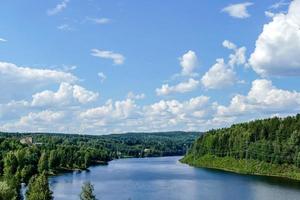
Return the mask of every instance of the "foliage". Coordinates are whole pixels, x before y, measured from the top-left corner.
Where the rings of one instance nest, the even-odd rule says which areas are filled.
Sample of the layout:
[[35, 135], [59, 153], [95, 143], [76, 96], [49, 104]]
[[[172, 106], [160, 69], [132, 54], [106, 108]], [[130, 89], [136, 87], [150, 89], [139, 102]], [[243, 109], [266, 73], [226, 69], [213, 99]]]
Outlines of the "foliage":
[[[240, 168], [236, 168], [232, 169], [231, 165], [235, 165], [240, 160], [247, 160], [279, 166], [288, 166], [293, 169], [290, 173], [299, 173], [300, 161], [300, 114], [294, 117], [278, 118], [278, 117], [262, 120], [258, 120], [247, 123], [235, 124], [230, 127], [217, 130], [212, 130], [201, 136], [196, 140], [188, 154], [183, 160], [183, 161], [188, 163], [202, 166], [201, 162], [207, 161], [207, 159], [203, 159], [204, 156], [209, 155], [214, 156], [215, 159], [224, 161], [224, 158], [232, 158], [232, 164], [224, 164], [224, 168], [236, 171], [242, 171], [246, 169], [248, 165], [241, 165]], [[254, 168], [249, 172], [254, 173], [261, 173], [265, 174], [262, 169]], [[270, 173], [267, 173], [267, 175], [277, 174], [273, 168], [272, 168]], [[213, 164], [205, 164], [206, 167], [213, 166]], [[223, 168], [218, 163], [217, 168]], [[211, 161], [214, 159], [208, 159]]]
[[[116, 158], [155, 156], [160, 156], [183, 155], [195, 139], [201, 133], [171, 132], [165, 133], [133, 133], [114, 135], [96, 136], [84, 135], [33, 133], [29, 134], [15, 133], [0, 133], [0, 180], [7, 181], [2, 184], [7, 184], [13, 193], [17, 193], [17, 199], [19, 199], [19, 190], [22, 182], [28, 184], [29, 180], [36, 175], [44, 173], [48, 175], [56, 174], [62, 171], [78, 169], [85, 169], [94, 164], [105, 164], [109, 161]], [[26, 137], [32, 137], [34, 145], [21, 144], [20, 140]], [[7, 192], [4, 186], [2, 192]], [[33, 187], [31, 194], [37, 188]]]
[[26, 193], [26, 199], [29, 200], [51, 200], [53, 199], [51, 189], [50, 191], [49, 186], [47, 178], [44, 172], [42, 174], [37, 176], [37, 175], [32, 177], [29, 182], [28, 189]]
[[82, 190], [80, 196], [80, 200], [96, 200], [96, 196], [92, 193], [94, 193], [94, 189], [93, 185], [89, 182], [87, 182], [82, 186]]
[[0, 200], [16, 200], [18, 196], [17, 191], [12, 188], [8, 184], [6, 181], [2, 181], [1, 183], [0, 181]]

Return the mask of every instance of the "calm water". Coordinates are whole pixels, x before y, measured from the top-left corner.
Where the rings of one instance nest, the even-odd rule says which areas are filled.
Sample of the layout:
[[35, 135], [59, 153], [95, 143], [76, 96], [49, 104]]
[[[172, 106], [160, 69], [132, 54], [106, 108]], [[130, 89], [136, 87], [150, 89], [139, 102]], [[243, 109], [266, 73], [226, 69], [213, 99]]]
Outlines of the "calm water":
[[103, 200], [179, 200], [271, 200], [300, 200], [300, 183], [280, 179], [252, 176], [246, 176], [214, 170], [200, 169], [188, 166], [179, 162], [180, 157], [165, 157], [161, 158], [125, 159], [111, 161], [108, 166], [101, 166], [91, 167], [89, 172], [77, 172], [65, 174], [50, 178], [50, 184], [56, 200], [68, 200], [79, 199], [78, 195], [81, 189], [81, 185], [88, 180], [94, 184], [96, 194], [98, 199]]

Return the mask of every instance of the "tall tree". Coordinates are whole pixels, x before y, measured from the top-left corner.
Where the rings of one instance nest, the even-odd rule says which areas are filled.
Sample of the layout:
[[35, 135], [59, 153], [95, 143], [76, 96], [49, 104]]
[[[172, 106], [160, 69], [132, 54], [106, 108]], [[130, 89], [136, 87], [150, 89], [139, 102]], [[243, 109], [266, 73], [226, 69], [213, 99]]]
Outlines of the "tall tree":
[[41, 155], [41, 156], [38, 163], [38, 172], [41, 173], [48, 170], [48, 157], [46, 153], [44, 151]]
[[41, 175], [32, 177], [29, 182], [28, 189], [28, 190], [26, 193], [26, 199], [29, 200], [51, 200], [53, 199], [52, 195], [52, 191], [50, 190], [47, 178], [44, 172]]
[[94, 189], [93, 185], [89, 182], [87, 182], [82, 186], [82, 190], [80, 195], [80, 199], [83, 200], [96, 200], [96, 196], [92, 193], [94, 193]]
[[9, 176], [15, 174], [17, 170], [18, 164], [18, 163], [17, 159], [14, 153], [12, 152], [8, 152], [10, 153], [7, 153], [4, 159], [4, 175]]

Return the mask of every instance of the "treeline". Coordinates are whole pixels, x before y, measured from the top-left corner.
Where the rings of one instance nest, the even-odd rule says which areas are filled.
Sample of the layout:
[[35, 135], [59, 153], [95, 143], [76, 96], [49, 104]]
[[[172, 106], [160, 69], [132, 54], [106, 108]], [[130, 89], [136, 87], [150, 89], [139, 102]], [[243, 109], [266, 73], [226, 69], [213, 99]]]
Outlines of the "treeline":
[[[242, 159], [260, 161], [276, 165], [285, 165], [294, 166], [298, 168], [300, 167], [300, 114], [293, 117], [280, 118], [276, 117], [268, 119], [251, 121], [251, 122], [232, 125], [230, 128], [226, 128], [215, 130], [211, 130], [201, 136], [196, 140], [188, 154], [185, 158], [186, 162], [191, 163], [198, 159], [208, 155], [212, 155], [217, 158], [229, 157], [238, 160]], [[201, 166], [201, 162], [197, 164]]]
[[[195, 139], [201, 133], [172, 132], [167, 133], [134, 133], [114, 135], [98, 136], [78, 135], [56, 134], [48, 134], [38, 133], [32, 134], [10, 133], [0, 133], [0, 199], [4, 196], [12, 195], [12, 198], [5, 198], [5, 200], [12, 199], [20, 199], [20, 187], [21, 183], [28, 184], [33, 176], [39, 174], [52, 175], [65, 170], [85, 169], [94, 164], [105, 164], [109, 161], [116, 158], [127, 157], [161, 156], [172, 155], [183, 155]], [[25, 144], [21, 144], [20, 140], [26, 138], [31, 138]]]

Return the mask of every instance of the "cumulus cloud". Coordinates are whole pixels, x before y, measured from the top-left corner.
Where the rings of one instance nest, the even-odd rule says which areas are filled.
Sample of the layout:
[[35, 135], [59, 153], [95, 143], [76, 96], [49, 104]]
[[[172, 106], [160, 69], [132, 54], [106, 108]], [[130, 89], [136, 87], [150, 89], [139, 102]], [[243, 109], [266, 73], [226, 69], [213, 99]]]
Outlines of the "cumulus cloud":
[[252, 86], [249, 92], [246, 96], [238, 94], [233, 97], [228, 107], [220, 105], [217, 109], [217, 116], [234, 116], [255, 114], [278, 113], [283, 113], [281, 112], [290, 113], [297, 113], [300, 109], [300, 92], [279, 89], [274, 86], [270, 80], [263, 79], [259, 79], [252, 82]]
[[229, 56], [229, 60], [228, 65], [232, 67], [236, 66], [237, 65], [242, 65], [246, 63], [246, 55], [245, 57], [246, 51], [246, 47], [242, 47], [238, 48], [235, 44], [227, 40], [224, 40], [222, 44], [225, 48], [229, 49], [234, 51], [234, 54], [230, 54]]
[[31, 111], [21, 116], [16, 120], [5, 123], [1, 120], [0, 125], [0, 129], [8, 131], [32, 131], [69, 132], [100, 133], [105, 134], [114, 132], [141, 131], [184, 130], [199, 130], [203, 125], [205, 121], [209, 116], [211, 111], [211, 107], [209, 101], [209, 97], [205, 96], [198, 96], [185, 101], [171, 100], [165, 101], [165, 100], [142, 106], [136, 105], [134, 98], [129, 98], [117, 101], [109, 100], [103, 105], [90, 108], [79, 108], [75, 110], [65, 106], [60, 109], [47, 107], [45, 110], [36, 112]]
[[66, 8], [68, 3], [69, 3], [69, 0], [63, 0], [62, 2], [57, 4], [53, 9], [49, 9], [47, 12], [48, 15], [55, 15], [61, 12]]
[[1, 80], [12, 80], [16, 82], [20, 82], [24, 83], [28, 81], [42, 82], [47, 81], [56, 82], [56, 83], [64, 81], [67, 82], [74, 82], [78, 80], [78, 78], [70, 73], [54, 70], [45, 69], [41, 69], [26, 67], [20, 67], [12, 63], [0, 62], [0, 74]]
[[[153, 104], [142, 106], [138, 106], [133, 99], [128, 98], [124, 100], [116, 101], [108, 100], [104, 105], [79, 111], [74, 112], [68, 115], [67, 112], [45, 110], [45, 113], [30, 113], [22, 117], [17, 122], [4, 124], [1, 127], [6, 130], [18, 127], [18, 130], [59, 130], [64, 131], [69, 130], [93, 133], [100, 133], [105, 134], [115, 132], [138, 131], [152, 131], [177, 129], [182, 126], [187, 130], [199, 128], [205, 118], [209, 113], [209, 97], [203, 96], [199, 96], [185, 101], [170, 100], [166, 101], [162, 100]], [[55, 115], [48, 120], [48, 121], [43, 117], [48, 111], [50, 115]], [[77, 116], [72, 121], [69, 125], [68, 119], [72, 116]], [[39, 126], [35, 125], [40, 122]], [[54, 125], [51, 124], [55, 121]]]
[[169, 84], [164, 84], [159, 88], [156, 89], [156, 94], [160, 96], [161, 95], [168, 95], [172, 93], [184, 93], [189, 92], [194, 90], [198, 87], [199, 83], [200, 82], [192, 78], [191, 78], [186, 82], [181, 82], [178, 84], [173, 86], [169, 86]]
[[224, 59], [217, 59], [217, 63], [212, 66], [209, 70], [209, 71], [205, 73], [201, 80], [202, 83], [205, 88], [210, 89], [218, 89], [229, 86], [234, 84], [236, 80], [236, 74], [233, 69], [229, 67], [224, 63]]
[[79, 118], [83, 123], [83, 126], [87, 128], [87, 127], [94, 126], [94, 128], [98, 127], [104, 127], [113, 124], [116, 126], [125, 122], [136, 115], [136, 112], [138, 112], [138, 107], [133, 99], [125, 99], [127, 100], [117, 101], [113, 102], [112, 100], [108, 100], [105, 104], [105, 105], [89, 109], [80, 113]]
[[0, 62], [0, 91], [2, 94], [0, 98], [0, 102], [6, 99], [16, 98], [20, 98], [24, 95], [33, 92], [37, 91], [37, 89], [54, 84], [59, 84], [62, 82], [74, 83], [78, 81], [78, 78], [72, 74], [68, 72], [58, 71], [59, 70], [42, 69], [27, 67], [21, 67], [11, 63]]
[[[134, 101], [140, 98], [143, 94], [137, 95], [133, 93], [129, 93], [127, 99], [117, 101], [109, 100], [104, 104], [99, 106], [92, 104], [91, 107], [74, 107], [73, 101], [79, 102], [77, 95], [72, 96], [74, 88], [61, 89], [65, 92], [60, 91], [49, 93], [49, 97], [54, 103], [48, 102], [48, 105], [42, 104], [36, 104], [36, 108], [40, 105], [44, 105], [43, 110], [39, 111], [30, 110], [26, 113], [22, 113], [17, 119], [5, 121], [1, 119], [0, 126], [0, 130], [11, 131], [42, 131], [55, 132], [96, 133], [106, 134], [116, 132], [139, 131], [145, 131], [196, 130], [205, 130], [229, 125], [242, 119], [247, 120], [260, 116], [269, 117], [279, 113], [280, 114], [286, 113], [293, 114], [300, 111], [300, 92], [284, 90], [278, 88], [273, 85], [271, 81], [263, 79], [253, 81], [250, 91], [245, 95], [237, 94], [232, 99], [229, 105], [221, 105], [216, 102], [212, 102], [208, 96], [197, 96], [186, 100], [180, 101], [175, 99], [163, 100], [141, 106]], [[13, 110], [19, 111], [26, 107], [32, 107], [34, 101], [30, 102], [21, 101], [17, 102], [11, 102], [6, 105], [0, 105], [0, 118], [5, 110], [11, 112]], [[57, 105], [53, 107], [52, 105], [58, 102], [69, 102], [63, 106]], [[63, 93], [70, 94], [71, 97], [65, 97]], [[40, 103], [48, 100], [40, 98]]]
[[181, 126], [180, 131], [183, 127], [186, 130], [197, 127], [196, 129], [200, 130], [199, 125], [203, 126], [203, 120], [211, 113], [209, 102], [210, 97], [204, 96], [199, 96], [190, 99], [186, 101], [170, 100], [166, 101], [162, 100], [153, 104], [146, 106], [143, 109], [144, 116], [144, 120], [147, 124], [147, 126], [156, 130], [159, 129], [168, 129], [173, 128], [178, 130]]
[[198, 60], [197, 56], [195, 52], [191, 50], [190, 50], [187, 52], [179, 58], [180, 62], [180, 64], [182, 68], [181, 74], [185, 76], [188, 76], [193, 75], [194, 71], [198, 64]]
[[119, 65], [123, 64], [125, 60], [125, 57], [121, 54], [112, 52], [112, 51], [101, 50], [97, 49], [93, 49], [90, 51], [92, 51], [91, 55], [97, 57], [103, 58], [106, 59], [110, 59], [112, 60], [114, 64]]
[[254, 4], [250, 2], [246, 2], [244, 3], [232, 4], [222, 9], [222, 12], [224, 12], [228, 13], [231, 17], [238, 18], [242, 19], [250, 17], [250, 13], [249, 15], [247, 8], [252, 5]]
[[62, 82], [64, 83], [61, 83], [59, 88], [57, 92], [55, 92], [48, 90], [38, 93], [35, 94], [31, 97], [33, 98], [32, 102], [32, 106], [45, 106], [49, 107], [54, 106], [64, 106], [69, 105], [73, 103], [78, 103], [85, 104], [94, 101], [98, 98], [99, 94], [91, 91], [89, 91], [82, 87], [77, 85], [72, 85], [68, 83]]
[[244, 65], [246, 62], [246, 56], [245, 58], [246, 49], [245, 47], [241, 47], [239, 48], [233, 43], [227, 40], [226, 40], [221, 44], [226, 48], [234, 51], [234, 53], [229, 55], [229, 58], [228, 63], [225, 63], [224, 59], [222, 58], [217, 59], [215, 64], [205, 73], [201, 79], [201, 82], [203, 86], [207, 89], [218, 89], [233, 85], [238, 79], [236, 77], [236, 72], [234, 71], [234, 67], [240, 65]]
[[35, 112], [31, 112], [26, 115], [21, 117], [18, 121], [14, 122], [10, 122], [0, 126], [1, 129], [5, 131], [12, 131], [17, 132], [21, 131], [30, 132], [60, 132], [62, 126], [61, 122], [66, 117], [64, 112], [60, 111], [59, 111], [43, 110], [45, 111]]
[[271, 22], [265, 24], [262, 32], [259, 36], [256, 42], [256, 46], [254, 52], [250, 55], [249, 63], [255, 72], [264, 77], [269, 76], [300, 76], [300, 8], [300, 0], [295, 0], [291, 2], [291, 3], [287, 14], [281, 13], [275, 14]]

